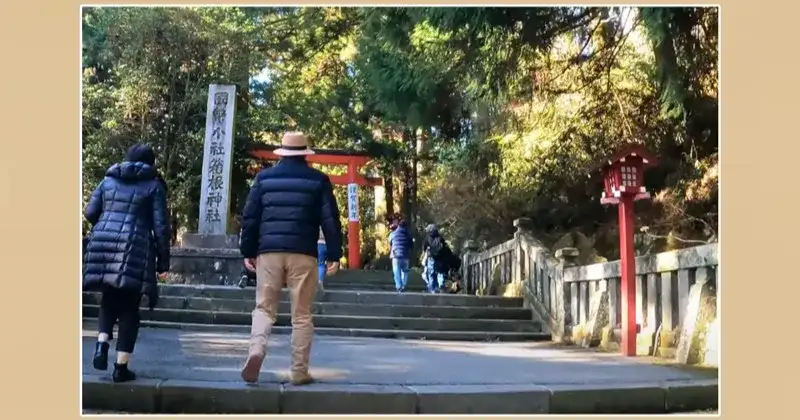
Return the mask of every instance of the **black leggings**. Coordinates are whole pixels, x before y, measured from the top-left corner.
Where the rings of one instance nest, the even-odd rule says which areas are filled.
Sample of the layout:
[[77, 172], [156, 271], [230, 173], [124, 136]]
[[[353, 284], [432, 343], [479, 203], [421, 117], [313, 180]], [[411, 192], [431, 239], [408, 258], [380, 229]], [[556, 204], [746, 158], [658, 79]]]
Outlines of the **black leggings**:
[[113, 337], [113, 329], [115, 322], [119, 322], [119, 332], [116, 346], [116, 350], [128, 353], [133, 353], [138, 334], [140, 318], [139, 311], [139, 307], [141, 300], [141, 294], [116, 289], [112, 289], [103, 292], [98, 316], [99, 332], [108, 334], [110, 339]]

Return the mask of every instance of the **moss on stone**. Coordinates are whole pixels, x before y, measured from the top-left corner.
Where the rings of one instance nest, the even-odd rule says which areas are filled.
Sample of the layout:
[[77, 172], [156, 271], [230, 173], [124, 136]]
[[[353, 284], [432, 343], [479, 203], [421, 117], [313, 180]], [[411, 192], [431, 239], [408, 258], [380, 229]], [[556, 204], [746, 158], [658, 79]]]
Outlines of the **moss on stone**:
[[581, 343], [588, 333], [586, 329], [585, 325], [582, 324], [572, 327], [571, 338], [571, 343]]
[[492, 275], [488, 287], [487, 294], [491, 296], [497, 295], [500, 288], [502, 284], [501, 271], [501, 265], [498, 263], [493, 266]]
[[614, 352], [618, 352], [620, 348], [619, 343], [619, 339], [614, 332], [614, 330], [611, 326], [607, 326], [602, 329], [600, 343], [598, 347], [603, 351]]
[[522, 282], [514, 282], [501, 286], [499, 294], [504, 297], [514, 298], [523, 297], [524, 295], [524, 288]]

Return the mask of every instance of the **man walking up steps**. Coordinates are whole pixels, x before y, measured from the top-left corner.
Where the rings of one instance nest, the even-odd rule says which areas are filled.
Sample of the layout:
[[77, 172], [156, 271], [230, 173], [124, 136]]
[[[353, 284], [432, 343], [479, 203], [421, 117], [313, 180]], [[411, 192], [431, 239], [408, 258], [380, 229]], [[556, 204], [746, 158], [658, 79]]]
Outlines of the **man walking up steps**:
[[320, 226], [326, 240], [328, 276], [338, 271], [342, 250], [342, 231], [337, 204], [329, 177], [310, 166], [304, 157], [314, 153], [308, 146], [308, 139], [301, 133], [285, 133], [280, 148], [273, 152], [282, 157], [278, 164], [262, 171], [257, 175], [247, 199], [243, 214], [240, 249], [248, 269], [256, 272], [256, 306], [253, 312], [249, 353], [242, 371], [242, 378], [247, 382], [256, 382], [267, 351], [267, 342], [272, 327], [276, 320], [282, 287], [288, 287], [291, 299], [292, 347], [290, 380], [293, 385], [307, 384], [313, 381], [309, 373], [309, 360], [314, 330], [311, 309], [318, 285], [318, 242]]

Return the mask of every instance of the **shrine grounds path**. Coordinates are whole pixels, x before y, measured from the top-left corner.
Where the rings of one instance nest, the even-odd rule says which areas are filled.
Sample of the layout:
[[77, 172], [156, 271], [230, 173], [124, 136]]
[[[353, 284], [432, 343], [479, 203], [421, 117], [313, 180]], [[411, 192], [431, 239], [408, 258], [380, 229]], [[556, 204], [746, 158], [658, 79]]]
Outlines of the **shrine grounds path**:
[[128, 384], [112, 384], [109, 372], [97, 372], [90, 365], [96, 331], [93, 323], [85, 319], [83, 330], [83, 410], [146, 413], [223, 413], [392, 414], [477, 413], [481, 414], [552, 413], [655, 413], [715, 410], [718, 406], [717, 370], [660, 365], [647, 358], [625, 358], [618, 355], [539, 342], [459, 342], [323, 336], [316, 336], [312, 351], [311, 372], [319, 382], [303, 387], [288, 385], [289, 335], [272, 335], [259, 384], [245, 385], [238, 375], [246, 354], [248, 337], [244, 334], [143, 328], [130, 366], [140, 378]]

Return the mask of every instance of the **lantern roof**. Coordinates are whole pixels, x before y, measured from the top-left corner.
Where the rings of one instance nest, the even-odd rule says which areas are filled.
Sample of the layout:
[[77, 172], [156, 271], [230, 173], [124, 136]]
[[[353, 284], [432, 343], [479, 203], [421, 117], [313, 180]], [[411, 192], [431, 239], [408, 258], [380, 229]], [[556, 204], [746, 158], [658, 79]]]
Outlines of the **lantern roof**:
[[652, 167], [658, 164], [658, 159], [643, 146], [638, 144], [634, 144], [630, 143], [622, 147], [616, 152], [596, 163], [592, 170], [592, 172], [603, 169], [628, 157], [635, 156], [641, 157], [643, 160], [643, 168]]

